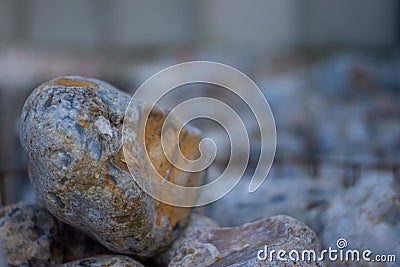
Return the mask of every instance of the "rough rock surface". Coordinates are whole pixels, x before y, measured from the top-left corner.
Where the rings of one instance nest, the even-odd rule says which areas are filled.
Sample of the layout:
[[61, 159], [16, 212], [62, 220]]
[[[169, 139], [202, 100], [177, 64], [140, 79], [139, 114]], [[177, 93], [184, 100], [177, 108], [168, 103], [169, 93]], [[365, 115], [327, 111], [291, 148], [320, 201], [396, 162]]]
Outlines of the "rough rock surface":
[[[47, 207], [50, 212], [62, 221], [75, 227], [92, 236], [113, 252], [124, 254], [131, 254], [141, 257], [150, 257], [167, 246], [174, 240], [187, 219], [191, 209], [173, 207], [156, 201], [139, 188], [128, 169], [122, 146], [130, 147], [131, 144], [122, 144], [121, 132], [126, 108], [130, 99], [128, 95], [101, 81], [79, 77], [63, 77], [55, 79], [36, 88], [26, 101], [21, 118], [20, 133], [21, 142], [29, 161], [30, 169], [30, 178], [40, 201]], [[153, 109], [147, 121], [145, 138], [148, 155], [160, 174], [176, 184], [198, 185], [203, 177], [202, 173], [181, 175], [182, 172], [170, 165], [163, 153], [161, 145], [161, 127], [168, 113], [159, 109]], [[180, 144], [182, 152], [189, 157], [196, 157], [198, 153], [198, 143], [200, 139], [198, 132], [183, 128], [180, 137]], [[133, 175], [153, 180], [142, 154], [132, 152], [133, 159], [138, 165]], [[139, 102], [135, 102], [139, 115], [137, 125], [144, 123], [144, 118], [139, 117], [148, 106]]]
[[324, 266], [323, 262], [289, 261], [278, 261], [275, 256], [273, 261], [260, 261], [257, 256], [259, 250], [263, 250], [267, 245], [268, 251], [275, 250], [284, 250], [288, 253], [292, 250], [296, 250], [300, 252], [304, 250], [314, 250], [317, 254], [320, 250], [319, 242], [314, 232], [308, 227], [302, 223], [288, 216], [279, 215], [239, 226], [230, 228], [198, 228], [190, 233], [175, 254], [168, 267], [187, 266], [239, 266], [243, 267], [266, 266]]
[[156, 257], [156, 262], [157, 266], [167, 266], [173, 257], [175, 253], [191, 234], [193, 232], [197, 230], [203, 229], [204, 231], [208, 231], [208, 229], [215, 228], [217, 227], [217, 224], [211, 219], [205, 216], [199, 215], [201, 214], [192, 213], [189, 219], [188, 225], [182, 232], [180, 236], [172, 243], [171, 247]]
[[[369, 250], [373, 251], [373, 257], [378, 254], [385, 255], [400, 255], [400, 244], [399, 240], [400, 232], [400, 224], [399, 220], [400, 210], [400, 187], [399, 183], [395, 181], [390, 173], [382, 173], [364, 177], [358, 183], [339, 194], [331, 200], [331, 204], [322, 217], [325, 227], [321, 235], [321, 241], [325, 247], [337, 248], [336, 242], [340, 238], [345, 238], [347, 241], [347, 250], [351, 250], [356, 249], [360, 251]], [[378, 266], [377, 262], [338, 262], [331, 266]], [[395, 262], [387, 262], [385, 263], [379, 263], [379, 266], [400, 266]]]
[[7, 266], [48, 266], [52, 264], [57, 264], [62, 262], [63, 258], [59, 237], [59, 228], [58, 223], [54, 217], [46, 210], [34, 204], [22, 203], [19, 203], [0, 209], [0, 248]]
[[141, 263], [129, 257], [120, 255], [104, 255], [102, 256], [92, 257], [65, 263], [61, 265], [57, 266], [60, 267], [145, 267]]

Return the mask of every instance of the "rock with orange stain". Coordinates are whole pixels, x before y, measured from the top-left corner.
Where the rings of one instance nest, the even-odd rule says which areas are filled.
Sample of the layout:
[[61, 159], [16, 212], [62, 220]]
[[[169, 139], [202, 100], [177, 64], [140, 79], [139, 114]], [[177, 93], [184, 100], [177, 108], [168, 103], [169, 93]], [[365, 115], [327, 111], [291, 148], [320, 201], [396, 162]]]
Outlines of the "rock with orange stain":
[[[185, 225], [191, 209], [174, 207], [158, 202], [145, 193], [134, 181], [134, 177], [140, 177], [151, 182], [154, 178], [150, 172], [149, 162], [144, 159], [144, 152], [130, 154], [137, 166], [129, 172], [126, 162], [122, 139], [122, 127], [126, 108], [130, 100], [130, 96], [102, 81], [73, 76], [54, 79], [36, 88], [26, 101], [21, 118], [20, 131], [20, 139], [29, 161], [30, 169], [30, 178], [39, 200], [51, 213], [64, 222], [87, 233], [113, 252], [134, 255], [147, 259], [168, 247]], [[173, 166], [165, 157], [161, 144], [161, 127], [168, 113], [155, 107], [151, 112], [145, 130], [145, 147], [152, 163], [161, 175], [174, 183], [186, 185], [199, 185], [205, 173], [184, 173]], [[180, 135], [180, 146], [183, 153], [189, 157], [197, 157], [200, 137], [197, 131], [184, 128]], [[141, 125], [145, 120], [140, 115], [148, 106], [136, 100], [135, 105], [139, 111], [137, 125]], [[133, 132], [140, 130], [132, 127]], [[129, 139], [134, 143], [140, 141]]]

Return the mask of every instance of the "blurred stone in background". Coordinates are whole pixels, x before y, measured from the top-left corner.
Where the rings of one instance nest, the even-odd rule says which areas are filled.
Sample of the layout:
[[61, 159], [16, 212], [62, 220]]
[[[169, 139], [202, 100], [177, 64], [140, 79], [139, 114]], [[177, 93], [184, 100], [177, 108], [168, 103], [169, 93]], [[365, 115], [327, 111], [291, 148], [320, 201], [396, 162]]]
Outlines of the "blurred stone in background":
[[[341, 231], [336, 225], [345, 225], [352, 229], [358, 226], [351, 221], [355, 219], [360, 220], [364, 231], [370, 225], [387, 229], [383, 233], [397, 233], [398, 225], [393, 222], [393, 217], [398, 218], [397, 204], [388, 197], [392, 192], [388, 181], [400, 175], [400, 102], [399, 5], [397, 1], [364, 0], [323, 2], [315, 0], [254, 1], [250, 4], [236, 0], [208, 0], [200, 2], [177, 0], [166, 3], [162, 1], [94, 0], [80, 1], [30, 0], [0, 0], [0, 192], [2, 205], [14, 203], [20, 200], [35, 201], [27, 175], [27, 164], [18, 141], [17, 122], [25, 99], [36, 86], [57, 76], [78, 75], [102, 79], [130, 93], [151, 75], [168, 66], [188, 60], [211, 60], [225, 63], [241, 70], [257, 83], [269, 102], [276, 121], [278, 139], [276, 160], [268, 179], [256, 193], [247, 197], [248, 178], [224, 198], [201, 211], [219, 220], [219, 225], [238, 225], [244, 222], [281, 213], [290, 215], [307, 223], [322, 237], [322, 246], [330, 245]], [[253, 172], [259, 151], [258, 132], [255, 120], [239, 100], [214, 87], [196, 85], [178, 89], [159, 103], [170, 109], [183, 100], [196, 96], [210, 96], [231, 103], [245, 121], [249, 134], [253, 139], [251, 143], [251, 158], [246, 178]], [[230, 153], [228, 136], [218, 125], [200, 120], [196, 124], [206, 136], [215, 140], [218, 148], [217, 160], [209, 170], [209, 180], [215, 179], [224, 168]], [[351, 212], [363, 207], [369, 210], [377, 209], [372, 196], [379, 198], [391, 216], [359, 217]], [[354, 236], [346, 236], [351, 244], [381, 249], [371, 234], [365, 235], [364, 241], [361, 231], [353, 230]], [[235, 207], [236, 217], [226, 213], [228, 207]], [[335, 224], [331, 218], [339, 214], [343, 219]]]

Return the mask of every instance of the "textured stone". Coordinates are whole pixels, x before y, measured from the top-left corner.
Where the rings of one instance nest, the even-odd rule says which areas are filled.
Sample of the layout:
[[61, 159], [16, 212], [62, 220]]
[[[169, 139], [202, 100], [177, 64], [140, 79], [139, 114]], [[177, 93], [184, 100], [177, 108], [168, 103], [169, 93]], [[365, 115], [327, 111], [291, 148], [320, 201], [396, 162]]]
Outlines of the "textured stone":
[[11, 206], [8, 206], [0, 210], [0, 244], [3, 256], [7, 266], [48, 266], [52, 264], [62, 263], [62, 250], [59, 238], [59, 228], [57, 220], [46, 210], [34, 204], [22, 203], [18, 203]]
[[217, 227], [217, 224], [211, 219], [205, 216], [200, 215], [193, 212], [190, 217], [187, 227], [184, 229], [180, 235], [172, 244], [168, 249], [156, 257], [156, 262], [158, 266], [167, 266], [173, 257], [175, 253], [190, 235], [197, 230], [204, 229], [204, 231], [208, 231], [208, 229], [215, 228]]
[[[347, 241], [346, 250], [353, 250], [357, 249], [361, 252], [365, 250], [371, 250], [374, 256], [378, 254], [385, 255], [400, 255], [400, 244], [399, 240], [400, 232], [400, 184], [394, 180], [391, 173], [381, 172], [363, 176], [359, 182], [338, 194], [332, 199], [329, 206], [322, 216], [325, 227], [321, 235], [321, 240], [325, 248], [331, 247], [337, 249], [337, 240], [344, 237]], [[337, 261], [331, 266], [377, 266], [377, 262], [351, 262]], [[386, 262], [383, 266], [400, 266], [395, 262]]]
[[104, 256], [100, 256], [82, 259], [70, 262], [68, 262], [58, 266], [59, 267], [145, 267], [141, 263], [129, 257], [120, 255], [102, 255]]
[[263, 250], [267, 246], [269, 251], [274, 250], [284, 250], [288, 253], [292, 250], [296, 250], [300, 252], [304, 250], [313, 250], [318, 254], [320, 250], [318, 239], [313, 231], [308, 227], [302, 223], [288, 216], [279, 215], [239, 226], [230, 228], [197, 228], [189, 234], [176, 252], [169, 265], [170, 267], [183, 266], [250, 266], [248, 267], [260, 266], [324, 266], [323, 262], [288, 261], [284, 262], [275, 260], [271, 263], [269, 260], [263, 261], [258, 260], [257, 255], [259, 250]]
[[[30, 178], [40, 201], [48, 208], [50, 212], [62, 221], [75, 227], [92, 236], [114, 253], [131, 254], [141, 257], [151, 257], [168, 246], [176, 237], [187, 219], [191, 209], [173, 207], [159, 202], [150, 197], [137, 185], [128, 169], [122, 147], [128, 147], [130, 159], [137, 163], [137, 168], [133, 171], [133, 175], [152, 181], [153, 179], [143, 153], [135, 153], [129, 149], [137, 145], [137, 139], [129, 139], [130, 144], [122, 144], [122, 126], [126, 108], [130, 99], [128, 95], [101, 81], [79, 77], [64, 77], [55, 79], [40, 86], [30, 95], [25, 104], [21, 118], [20, 131], [20, 139], [29, 161], [30, 171]], [[184, 173], [173, 167], [166, 158], [161, 147], [161, 127], [167, 115], [165, 111], [155, 108], [151, 112], [146, 124], [145, 143], [151, 162], [156, 166], [159, 173], [174, 183], [189, 185], [198, 185], [203, 177], [202, 173]], [[198, 156], [198, 145], [200, 138], [197, 131], [184, 128], [180, 136], [181, 151], [190, 158]], [[135, 105], [138, 112], [137, 121], [131, 131], [138, 131], [139, 125], [145, 122], [141, 114], [150, 107], [136, 100]]]

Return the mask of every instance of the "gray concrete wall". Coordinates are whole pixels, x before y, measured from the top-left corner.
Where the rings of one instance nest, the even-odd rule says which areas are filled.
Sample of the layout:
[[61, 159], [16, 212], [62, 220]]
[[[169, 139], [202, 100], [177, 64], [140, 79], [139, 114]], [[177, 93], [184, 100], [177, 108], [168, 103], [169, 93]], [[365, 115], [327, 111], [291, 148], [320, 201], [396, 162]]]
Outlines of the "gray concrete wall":
[[333, 1], [319, 0], [303, 0], [302, 11], [303, 31], [302, 40], [305, 44], [317, 46], [354, 45], [369, 46], [382, 46], [389, 45], [395, 42], [398, 29], [397, 21], [398, 3], [396, 0], [387, 0], [383, 1], [371, 0], [337, 0]]
[[131, 47], [149, 45], [161, 46], [171, 44], [190, 42], [192, 37], [193, 26], [189, 19], [193, 17], [193, 10], [191, 2], [182, 0], [168, 1], [158, 0], [154, 1], [108, 0], [31, 0], [0, 0], [0, 40], [16, 41], [22, 31], [26, 41], [35, 45], [54, 46], [65, 46], [75, 48], [101, 48], [110, 46], [123, 47]]
[[350, 45], [381, 46], [393, 44], [397, 31], [396, 19], [397, 5], [396, 0], [337, 0], [333, 1], [319, 0], [266, 0], [241, 1], [237, 0], [216, 0], [194, 1], [176, 0], [172, 1], [98, 0], [0, 0], [0, 41], [7, 42], [21, 40], [38, 45], [63, 45], [68, 47], [89, 48], [117, 47], [130, 48], [145, 46], [161, 47], [165, 45], [196, 43], [201, 46], [249, 48], [259, 50], [279, 51], [294, 47], [299, 44], [319, 47], [337, 45]]
[[17, 40], [18, 24], [18, 6], [16, 2], [17, 1], [9, 0], [0, 0], [0, 41], [11, 40]]
[[270, 1], [259, 0], [247, 1], [215, 0], [209, 0], [204, 2], [203, 16], [206, 18], [203, 22], [207, 42], [217, 46], [225, 47], [227, 49], [236, 47], [241, 50], [244, 49], [243, 53], [271, 53], [292, 48], [297, 44], [300, 37], [297, 29], [298, 21], [301, 19], [296, 9], [297, 5], [295, 1], [288, 0]]

